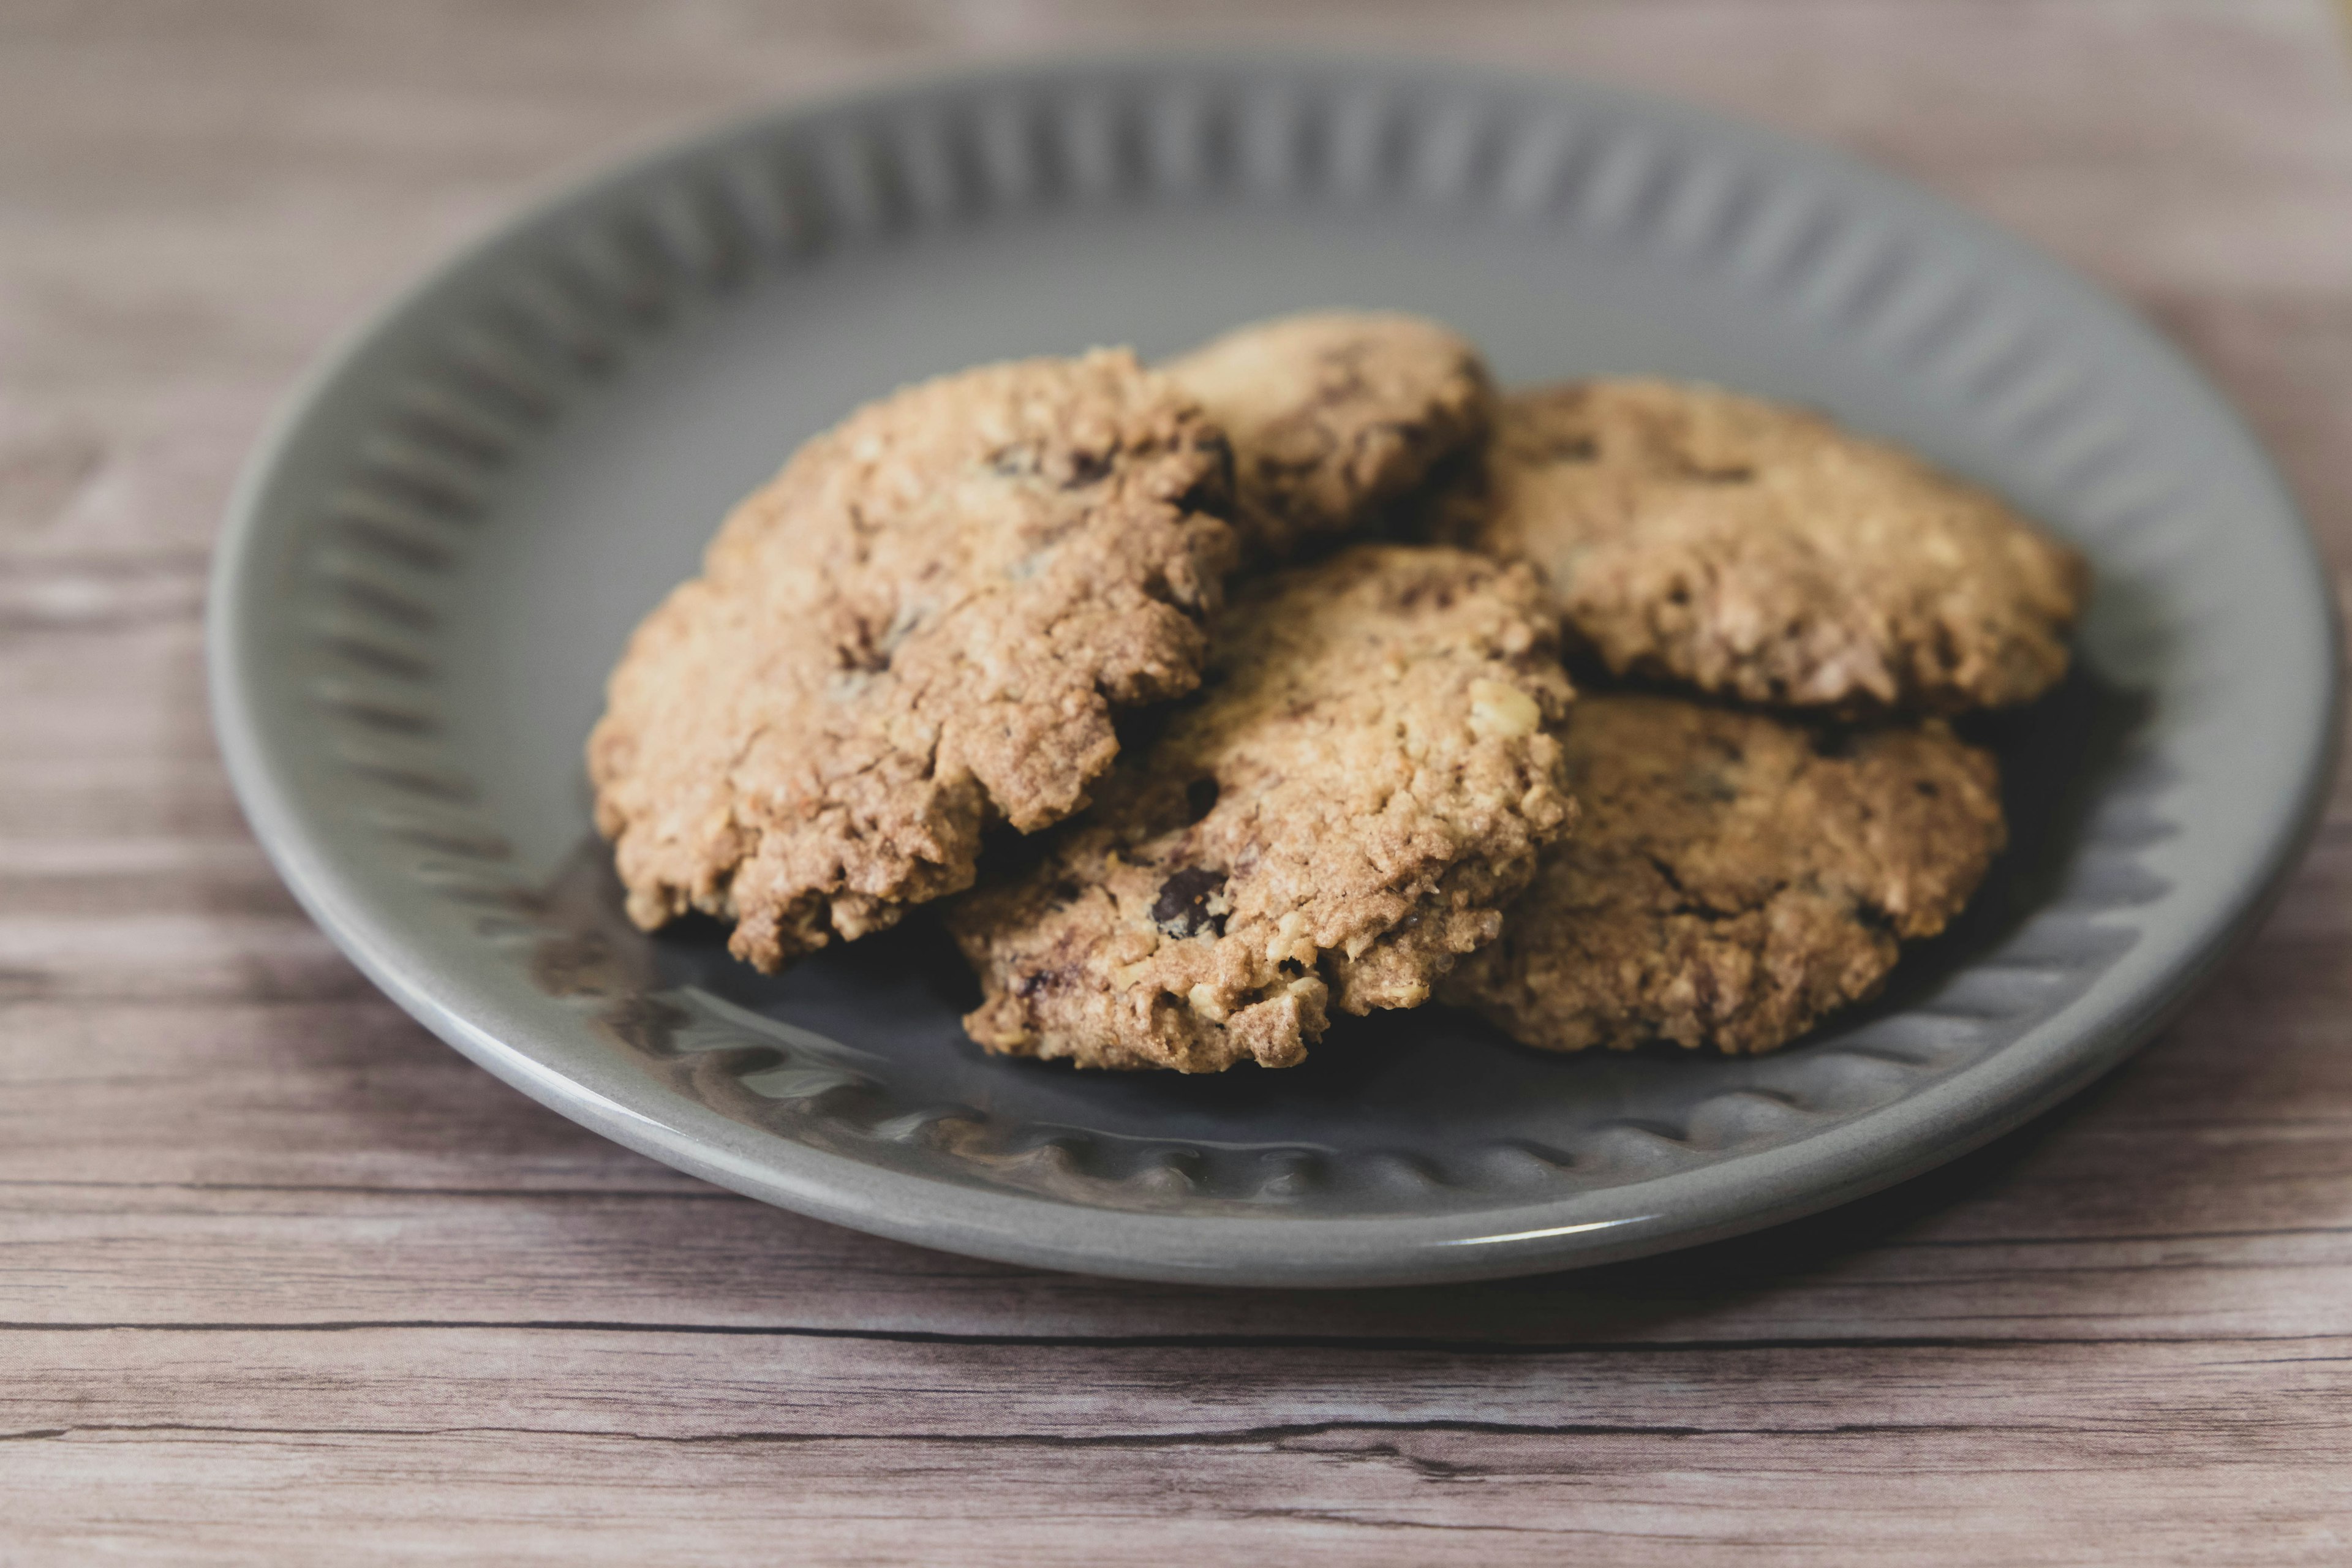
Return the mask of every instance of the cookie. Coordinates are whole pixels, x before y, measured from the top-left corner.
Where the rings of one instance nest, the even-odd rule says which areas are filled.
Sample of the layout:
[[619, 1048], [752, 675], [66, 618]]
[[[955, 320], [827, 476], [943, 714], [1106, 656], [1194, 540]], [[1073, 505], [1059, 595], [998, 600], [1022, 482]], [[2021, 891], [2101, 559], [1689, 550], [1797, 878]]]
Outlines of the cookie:
[[1490, 423], [1493, 393], [1482, 359], [1472, 344], [1436, 322], [1396, 312], [1328, 312], [1288, 316], [1240, 328], [1166, 365], [1166, 371], [1196, 397], [1232, 439], [1236, 458], [1238, 515], [1244, 544], [1258, 560], [1279, 560], [1355, 528], [1424, 483], [1433, 471], [1482, 442]]
[[1671, 697], [1587, 692], [1562, 730], [1567, 774], [1583, 812], [1575, 837], [1548, 851], [1532, 888], [1507, 911], [1503, 938], [1469, 957], [1440, 984], [1441, 1000], [1475, 1008], [1522, 1043], [1550, 1050], [1631, 1047], [1655, 1037], [1735, 1053], [1767, 1051], [1801, 1034], [1835, 1009], [1874, 994], [1896, 961], [1900, 941], [1935, 934], [1962, 908], [2006, 837], [1994, 760], [1933, 719], [1884, 731], [1841, 731]]
[[1215, 622], [1211, 667], [1201, 695], [1172, 711], [1157, 741], [1121, 758], [1087, 814], [1058, 830], [1039, 862], [947, 907], [948, 924], [981, 977], [987, 1000], [964, 1024], [991, 1051], [1071, 1059], [1083, 1066], [1216, 1071], [1245, 1059], [1277, 1068], [1300, 1061], [1334, 1008], [1349, 1013], [1420, 1005], [1439, 973], [1500, 930], [1499, 907], [1528, 883], [1539, 848], [1566, 831], [1575, 809], [1558, 781], [1559, 744], [1547, 731], [1573, 695], [1556, 660], [1551, 620], [1533, 574], [1458, 551], [1370, 544], [1246, 585]]
[[1067, 816], [1117, 753], [1113, 710], [1180, 695], [1196, 684], [1204, 649], [1202, 628], [1233, 560], [1228, 447], [1191, 399], [1121, 350], [993, 365], [929, 381], [864, 407], [795, 454], [776, 479], [736, 507], [708, 550], [703, 575], [680, 586], [638, 628], [609, 681], [607, 710], [587, 746], [599, 829], [613, 841], [631, 918], [648, 930], [692, 909], [734, 921], [730, 952], [767, 971], [813, 949], [893, 924], [908, 906], [970, 885], [984, 826], [1001, 818], [1027, 832]]
[[2025, 701], [2054, 683], [2068, 667], [2067, 634], [2088, 592], [2086, 563], [1985, 492], [1950, 479], [1900, 451], [1848, 433], [1814, 415], [1704, 386], [1635, 380], [1599, 381], [1519, 392], [1503, 399], [1481, 486], [1441, 510], [1438, 537], [1538, 565], [1549, 577], [1572, 635], [1614, 671], [1686, 681], [1708, 692], [1765, 704], [1947, 712]]

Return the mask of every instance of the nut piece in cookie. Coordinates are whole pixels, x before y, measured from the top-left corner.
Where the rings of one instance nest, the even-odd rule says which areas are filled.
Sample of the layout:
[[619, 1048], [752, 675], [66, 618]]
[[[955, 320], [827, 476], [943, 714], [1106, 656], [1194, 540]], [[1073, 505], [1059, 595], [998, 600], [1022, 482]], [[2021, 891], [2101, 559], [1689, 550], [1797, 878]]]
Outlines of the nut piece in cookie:
[[1507, 911], [1504, 937], [1469, 957], [1440, 984], [1440, 1000], [1475, 1008], [1525, 1045], [1565, 1052], [1600, 1044], [1622, 1049], [1656, 1037], [1736, 1053], [1767, 1051], [1802, 1033], [1833, 1009], [1874, 994], [1896, 961], [1900, 941], [1938, 932], [1970, 896], [2005, 837], [1994, 760], [1932, 719], [1902, 728], [1836, 734], [1773, 717], [1666, 697], [1586, 693], [1562, 731], [1569, 777], [1582, 811], [1576, 837], [1547, 851], [1533, 887]]
[[707, 551], [704, 575], [679, 587], [639, 626], [609, 682], [607, 710], [587, 745], [599, 829], [613, 841], [632, 920], [649, 929], [693, 909], [735, 921], [730, 952], [767, 971], [816, 947], [894, 924], [906, 906], [969, 886], [984, 823], [1000, 817], [1028, 832], [1068, 815], [1117, 752], [1112, 710], [1183, 694], [1198, 681], [1203, 627], [1232, 563], [1227, 446], [1189, 397], [1122, 350], [982, 367], [911, 387], [861, 409], [795, 454], [776, 479], [739, 505]]
[[1164, 366], [1227, 432], [1235, 451], [1239, 526], [1251, 553], [1276, 561], [1358, 526], [1423, 484], [1440, 465], [1472, 449], [1488, 431], [1493, 398], [1490, 380], [1478, 352], [1457, 333], [1424, 318], [1389, 312], [1324, 312], [1283, 317], [1237, 329]]
[[1520, 391], [1503, 399], [1479, 494], [1465, 490], [1440, 510], [1439, 538], [1537, 564], [1549, 575], [1571, 632], [1616, 672], [1675, 679], [1725, 696], [1780, 705], [1945, 711], [2026, 701], [2057, 681], [2068, 664], [2065, 638], [2089, 589], [2086, 563], [1989, 495], [1809, 413], [1703, 386], [1630, 379]]
[[1042, 862], [1006, 883], [983, 886], [947, 908], [949, 925], [982, 978], [987, 1001], [964, 1020], [971, 1036], [993, 1051], [1072, 1059], [1083, 1066], [1216, 1071], [1247, 1058], [1275, 1068], [1299, 1062], [1335, 1007], [1352, 1013], [1420, 1005], [1435, 977], [1500, 929], [1499, 908], [1529, 881], [1539, 848], [1566, 831], [1575, 808], [1558, 783], [1559, 744], [1546, 731], [1570, 701], [1538, 584], [1528, 571], [1452, 550], [1360, 545], [1320, 563], [1249, 584], [1214, 623], [1211, 668], [1201, 695], [1175, 710], [1157, 742], [1119, 760], [1085, 816], [1058, 829]]

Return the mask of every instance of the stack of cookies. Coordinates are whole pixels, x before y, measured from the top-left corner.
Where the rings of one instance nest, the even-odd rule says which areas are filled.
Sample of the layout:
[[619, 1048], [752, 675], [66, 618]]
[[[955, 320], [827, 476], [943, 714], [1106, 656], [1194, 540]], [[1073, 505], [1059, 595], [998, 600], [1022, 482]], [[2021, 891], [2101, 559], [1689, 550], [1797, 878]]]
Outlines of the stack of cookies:
[[966, 1029], [993, 1052], [1192, 1072], [1297, 1063], [1338, 1014], [1453, 1003], [1547, 1050], [1668, 1040], [1766, 1051], [1881, 985], [1903, 942], [1943, 929], [2004, 842], [1995, 762], [1947, 721], [2033, 698], [2063, 674], [2084, 565], [1990, 497], [1812, 416], [1704, 387], [1620, 380], [1496, 394], [1475, 348], [1439, 324], [1402, 315], [1328, 313], [1247, 326], [1155, 371], [1121, 350], [982, 367], [900, 391], [813, 441], [725, 521], [704, 566], [641, 625], [614, 676], [588, 763], [633, 920], [649, 929], [692, 910], [732, 922], [731, 952], [764, 970], [887, 927], [934, 900], [983, 987]]

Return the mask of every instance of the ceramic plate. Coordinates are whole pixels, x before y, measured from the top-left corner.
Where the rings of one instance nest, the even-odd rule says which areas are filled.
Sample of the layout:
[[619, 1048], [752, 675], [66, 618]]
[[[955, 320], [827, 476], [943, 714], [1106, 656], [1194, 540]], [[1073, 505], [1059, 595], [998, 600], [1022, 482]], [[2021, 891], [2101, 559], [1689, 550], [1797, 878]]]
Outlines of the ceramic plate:
[[[253, 462], [228, 516], [211, 605], [212, 683], [220, 738], [250, 821], [310, 912], [400, 1005], [494, 1074], [603, 1134], [722, 1185], [827, 1219], [938, 1247], [1064, 1268], [1174, 1280], [1333, 1285], [1497, 1276], [1611, 1259], [1724, 1236], [1834, 1204], [1946, 1160], [2054, 1103], [2142, 1042], [2256, 917], [2311, 827], [2334, 749], [2336, 644], [2320, 563], [2271, 468], [2206, 384], [2126, 310], [2033, 251], [1906, 184], [1835, 154], [1679, 107], [1574, 83], [1387, 63], [1161, 60], [1060, 64], [948, 78], [758, 117], [603, 174], [522, 215], [411, 290], [310, 378]], [[1122, 342], [1160, 355], [1251, 316], [1334, 303], [1429, 311], [1482, 342], [1506, 383], [1624, 372], [1694, 376], [1822, 406], [1991, 486], [2088, 552], [2099, 574], [2074, 679], [2038, 708], [1998, 722], [2016, 843], [1957, 930], [1909, 955], [1883, 1000], [1783, 1053], [1747, 1061], [1659, 1050], [1546, 1058], [1437, 1008], [1341, 1023], [1301, 1069], [1211, 1078], [1094, 1075], [984, 1058], [959, 1031], [972, 985], [927, 919], [764, 979], [728, 960], [715, 926], [634, 933], [591, 824], [580, 751], [628, 629], [684, 574], [728, 505], [858, 401], [972, 362]]]

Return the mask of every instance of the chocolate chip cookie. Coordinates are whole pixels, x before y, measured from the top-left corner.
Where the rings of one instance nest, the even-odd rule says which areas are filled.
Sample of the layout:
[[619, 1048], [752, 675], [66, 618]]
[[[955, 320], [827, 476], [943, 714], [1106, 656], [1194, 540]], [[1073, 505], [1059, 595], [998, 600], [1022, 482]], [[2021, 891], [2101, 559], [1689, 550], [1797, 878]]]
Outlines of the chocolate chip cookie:
[[2065, 637], [2088, 592], [2087, 566], [1989, 494], [1945, 477], [1904, 453], [1851, 434], [1811, 414], [1704, 386], [1627, 379], [1521, 391], [1503, 399], [1482, 482], [1439, 510], [1438, 537], [1537, 564], [1549, 575], [1571, 632], [1614, 671], [1675, 679], [1714, 693], [1771, 705], [1948, 711], [2025, 701], [2058, 680], [2069, 662]]
[[1117, 752], [1113, 710], [1180, 695], [1196, 684], [1205, 647], [1202, 629], [1233, 561], [1229, 447], [1191, 397], [1121, 350], [982, 367], [913, 386], [860, 410], [795, 454], [776, 479], [739, 505], [709, 548], [703, 575], [681, 586], [639, 626], [609, 683], [607, 710], [587, 746], [599, 830], [613, 840], [632, 919], [649, 929], [692, 909], [734, 921], [730, 952], [767, 971], [824, 943], [891, 925], [909, 905], [969, 885], [984, 825], [999, 818], [1031, 831], [1073, 812]]
[[1556, 661], [1552, 621], [1532, 573], [1453, 550], [1370, 544], [1246, 585], [1217, 619], [1203, 691], [1171, 713], [1157, 741], [1120, 758], [1086, 815], [1057, 830], [1041, 861], [947, 907], [948, 924], [981, 976], [987, 1000], [964, 1023], [991, 1051], [1072, 1059], [1084, 1066], [1216, 1071], [1244, 1059], [1276, 1068], [1300, 1061], [1335, 1007], [1351, 1013], [1420, 1005], [1438, 974], [1500, 929], [1499, 907], [1528, 883], [1539, 848], [1566, 831], [1575, 808], [1558, 781], [1559, 744], [1547, 731], [1573, 695]]
[[1434, 321], [1397, 312], [1334, 312], [1287, 316], [1234, 330], [1165, 366], [1225, 430], [1236, 454], [1238, 517], [1245, 546], [1260, 560], [1279, 560], [1365, 523], [1485, 437], [1490, 420], [1493, 391], [1483, 361], [1470, 342]]
[[1585, 693], [1561, 732], [1569, 781], [1583, 810], [1575, 837], [1548, 850], [1532, 888], [1507, 910], [1503, 938], [1467, 958], [1439, 984], [1441, 1000], [1475, 1008], [1524, 1044], [1560, 1052], [1662, 1038], [1737, 1053], [1767, 1051], [1802, 1033], [1836, 1008], [1875, 993], [1896, 961], [1900, 942], [1937, 932], [1964, 905], [2006, 837], [1994, 760], [1932, 719], [1907, 726], [1848, 732], [1666, 696]]

